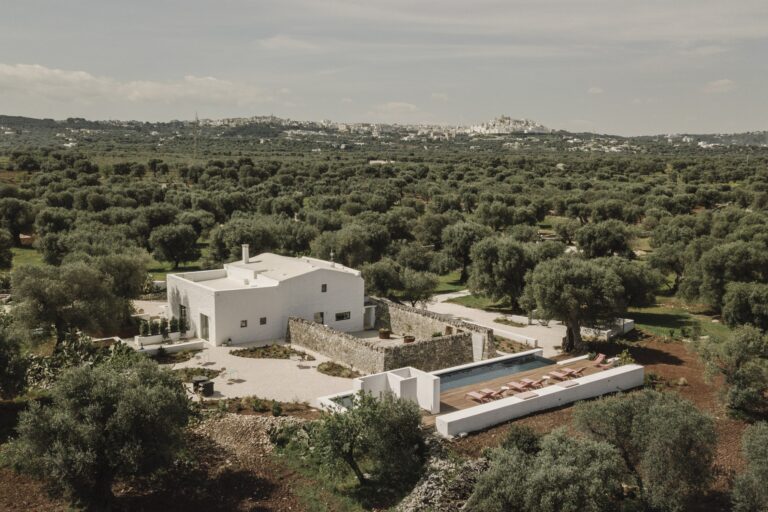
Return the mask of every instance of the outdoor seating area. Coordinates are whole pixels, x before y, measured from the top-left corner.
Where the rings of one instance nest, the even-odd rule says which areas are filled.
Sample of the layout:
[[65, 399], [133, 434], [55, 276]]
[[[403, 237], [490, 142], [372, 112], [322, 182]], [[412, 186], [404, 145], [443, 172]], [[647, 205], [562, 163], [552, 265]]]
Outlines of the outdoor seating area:
[[[580, 358], [563, 364], [555, 364], [518, 373], [511, 377], [507, 375], [476, 384], [461, 387], [447, 390], [441, 393], [440, 400], [440, 414], [463, 409], [513, 396], [525, 399], [537, 396], [536, 391], [544, 387], [557, 384], [562, 387], [570, 387], [566, 384], [571, 380], [600, 372], [613, 367], [616, 360], [607, 358], [606, 354], [599, 354], [594, 360]], [[425, 424], [433, 424], [436, 416], [426, 416], [424, 420]]]

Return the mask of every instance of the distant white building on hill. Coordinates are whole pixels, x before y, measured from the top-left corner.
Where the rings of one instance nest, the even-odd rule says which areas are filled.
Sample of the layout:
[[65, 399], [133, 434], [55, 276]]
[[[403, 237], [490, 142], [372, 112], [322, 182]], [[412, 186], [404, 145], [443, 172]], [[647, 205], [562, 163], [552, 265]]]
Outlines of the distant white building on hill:
[[359, 331], [372, 326], [374, 310], [364, 308], [364, 285], [360, 271], [332, 262], [306, 257], [295, 258], [265, 253], [250, 258], [248, 245], [244, 245], [242, 260], [224, 265], [224, 269], [167, 275], [167, 293], [171, 315], [186, 319], [189, 332], [216, 345], [273, 340], [285, 337], [288, 317], [298, 317], [324, 324], [341, 331]]

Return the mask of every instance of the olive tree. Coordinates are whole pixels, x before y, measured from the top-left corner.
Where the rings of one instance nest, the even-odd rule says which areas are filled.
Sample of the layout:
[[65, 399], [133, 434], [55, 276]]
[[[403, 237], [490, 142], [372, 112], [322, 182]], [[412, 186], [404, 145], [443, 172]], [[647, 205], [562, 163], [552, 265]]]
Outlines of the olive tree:
[[484, 238], [475, 244], [471, 251], [471, 257], [472, 263], [470, 271], [469, 285], [471, 290], [488, 296], [496, 300], [505, 299], [510, 305], [514, 307], [523, 291], [525, 284], [525, 275], [532, 265], [530, 261], [524, 244], [507, 237]]
[[575, 234], [575, 239], [579, 247], [587, 257], [592, 258], [615, 255], [626, 256], [630, 256], [633, 254], [629, 245], [632, 235], [631, 230], [623, 222], [613, 219], [600, 222], [587, 224], [579, 229]]
[[185, 262], [194, 261], [200, 258], [200, 251], [196, 245], [198, 236], [195, 230], [190, 225], [184, 224], [177, 224], [173, 225], [163, 225], [156, 228], [152, 231], [149, 240], [150, 247], [152, 248], [154, 257], [158, 260], [172, 262], [174, 269], [178, 268], [180, 263]]
[[320, 422], [313, 443], [322, 457], [331, 464], [340, 464], [353, 472], [361, 486], [370, 483], [366, 473], [370, 473], [375, 481], [391, 488], [412, 481], [420, 473], [424, 458], [424, 434], [421, 429], [421, 416], [418, 406], [413, 402], [387, 393], [378, 398], [361, 391], [355, 398], [355, 404], [347, 411], [328, 413]]
[[181, 384], [172, 374], [161, 369], [153, 362], [139, 355], [117, 357], [97, 366], [84, 366], [65, 372], [52, 389], [50, 406], [35, 402], [21, 414], [18, 426], [18, 438], [11, 442], [5, 455], [15, 470], [42, 479], [53, 494], [67, 497], [75, 504], [91, 510], [107, 510], [113, 499], [112, 487], [116, 481], [148, 476], [171, 465], [183, 444], [184, 429], [190, 414], [189, 401]]
[[468, 268], [471, 262], [471, 254], [473, 246], [482, 239], [490, 235], [491, 231], [486, 227], [476, 223], [468, 222], [459, 222], [445, 228], [442, 233], [442, 243], [444, 253], [452, 259], [461, 269], [460, 280], [462, 283], [467, 281], [469, 275]]
[[745, 471], [736, 477], [732, 494], [733, 510], [737, 512], [756, 512], [768, 510], [768, 473], [768, 424], [764, 421], [749, 426], [745, 431], [742, 440], [742, 449], [744, 458], [747, 462], [747, 467]]
[[712, 480], [716, 437], [713, 420], [698, 409], [694, 404], [671, 393], [661, 393], [654, 391], [644, 391], [626, 396], [616, 396], [578, 404], [574, 414], [576, 428], [597, 440], [604, 441], [616, 447], [631, 474], [635, 476], [641, 498], [647, 506], [654, 510], [669, 511], [683, 511], [691, 499], [707, 489]]
[[558, 430], [541, 439], [531, 450], [523, 451], [515, 447], [498, 449], [491, 452], [490, 468], [480, 476], [473, 492], [464, 509], [468, 512], [504, 512], [512, 510], [523, 512], [605, 512], [617, 510], [625, 474], [625, 467], [616, 448], [605, 442], [568, 436], [564, 430]]
[[557, 318], [566, 324], [566, 335], [562, 349], [569, 352], [582, 349], [581, 326], [612, 321], [624, 311], [624, 289], [618, 276], [614, 272], [595, 262], [571, 256], [563, 256], [540, 263], [536, 268], [526, 275], [526, 285], [521, 305], [530, 311], [536, 310], [538, 314], [547, 318]]
[[82, 260], [57, 267], [48, 265], [30, 266], [21, 266], [12, 272], [12, 285], [15, 305], [13, 313], [15, 321], [22, 328], [29, 332], [39, 329], [46, 331], [54, 330], [58, 345], [64, 340], [67, 333], [73, 329], [92, 330], [104, 330], [115, 329], [123, 321], [128, 310], [126, 301], [115, 295], [111, 278]]

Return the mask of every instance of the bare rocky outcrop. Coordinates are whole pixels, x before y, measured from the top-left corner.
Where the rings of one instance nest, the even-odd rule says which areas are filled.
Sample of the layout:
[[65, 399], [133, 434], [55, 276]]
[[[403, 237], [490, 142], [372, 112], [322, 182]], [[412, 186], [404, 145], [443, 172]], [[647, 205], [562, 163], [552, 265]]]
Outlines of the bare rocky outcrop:
[[395, 509], [399, 512], [443, 511], [460, 511], [471, 494], [479, 475], [488, 468], [488, 460], [484, 458], [460, 461], [443, 458], [432, 458], [428, 464], [423, 477], [417, 484], [408, 496], [407, 495]]

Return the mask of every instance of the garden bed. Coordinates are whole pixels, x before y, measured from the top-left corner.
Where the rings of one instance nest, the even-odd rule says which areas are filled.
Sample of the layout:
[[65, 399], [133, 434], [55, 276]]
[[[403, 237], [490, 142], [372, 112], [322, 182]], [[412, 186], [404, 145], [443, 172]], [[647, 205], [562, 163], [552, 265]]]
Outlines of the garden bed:
[[294, 349], [287, 345], [280, 345], [275, 344], [263, 346], [245, 348], [233, 350], [229, 354], [240, 357], [263, 359], [287, 359], [296, 358], [303, 361], [312, 361], [316, 359], [313, 356]]
[[159, 364], [174, 364], [187, 361], [194, 357], [198, 353], [202, 350], [187, 350], [173, 353], [163, 350], [158, 350], [156, 353], [150, 356], [154, 360]]
[[317, 370], [321, 373], [331, 376], [351, 379], [360, 377], [362, 374], [356, 371], [331, 361], [327, 361], [319, 364]]
[[179, 377], [182, 382], [189, 383], [193, 382], [193, 377], [203, 376], [209, 379], [213, 379], [219, 375], [222, 371], [205, 368], [188, 367], [186, 368], [181, 368], [172, 370], [172, 373]]

